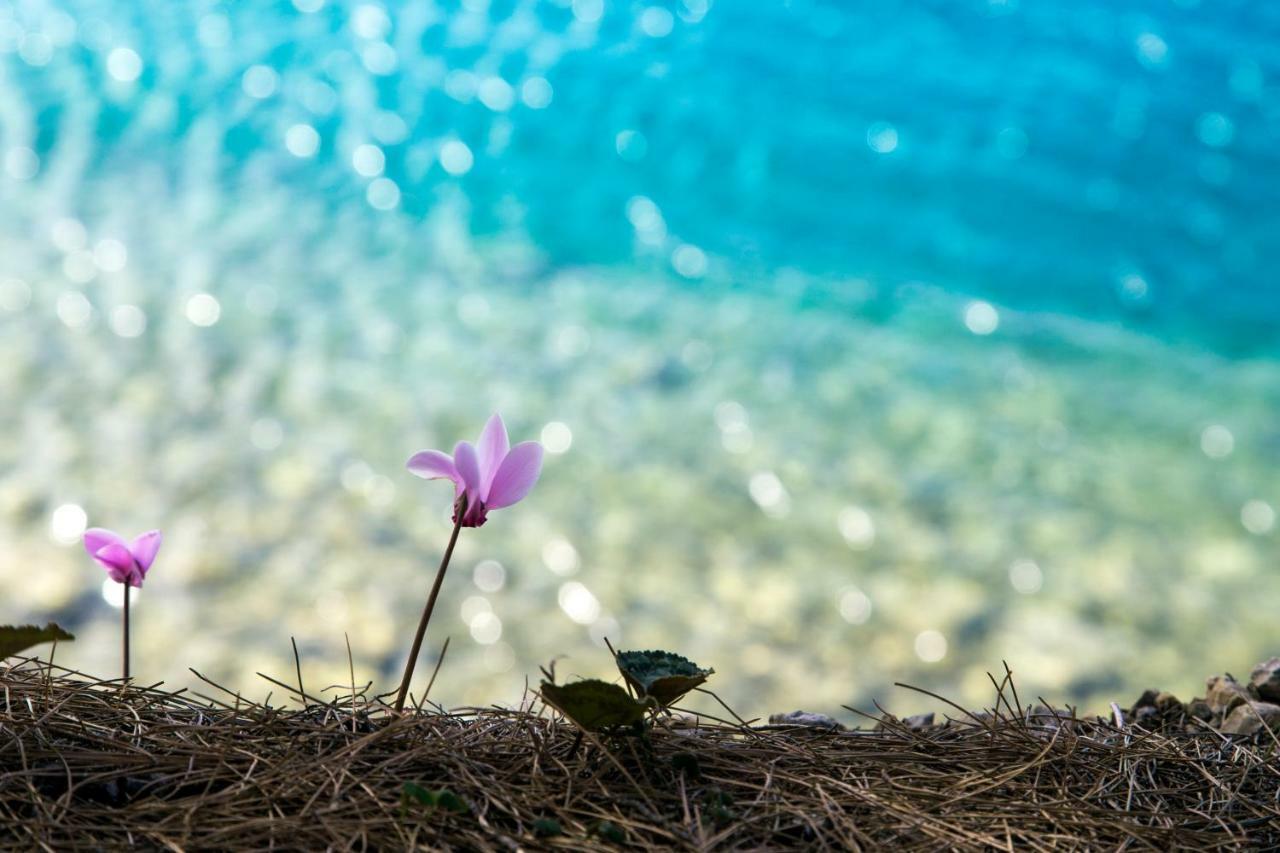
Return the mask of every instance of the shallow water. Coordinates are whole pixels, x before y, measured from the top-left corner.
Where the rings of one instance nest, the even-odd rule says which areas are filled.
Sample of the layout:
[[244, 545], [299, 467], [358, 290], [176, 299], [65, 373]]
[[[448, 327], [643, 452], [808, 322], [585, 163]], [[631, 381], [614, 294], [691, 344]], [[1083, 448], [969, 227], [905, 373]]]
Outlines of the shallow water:
[[541, 437], [554, 452], [532, 498], [463, 536], [427, 646], [454, 638], [435, 696], [446, 703], [514, 701], [538, 664], [564, 653], [560, 673], [605, 673], [602, 643], [673, 647], [718, 670], [717, 688], [746, 712], [880, 702], [905, 711], [925, 703], [890, 686], [902, 680], [977, 703], [991, 692], [985, 675], [1008, 661], [1028, 695], [1097, 704], [1157, 684], [1189, 695], [1206, 675], [1272, 654], [1280, 451], [1276, 213], [1280, 12], [1248, 4], [934, 4], [853, 10], [802, 3], [615, 7], [597, 2], [386, 6], [302, 1], [272, 7], [0, 3], [0, 622], [58, 619], [81, 637], [58, 660], [101, 674], [115, 670], [117, 617], [77, 539], [84, 524], [166, 530], [166, 544], [136, 608], [137, 672], [189, 684], [188, 665], [250, 692], [270, 689], [254, 673], [288, 673], [296, 635], [311, 684], [347, 683], [347, 634], [358, 680], [392, 686], [447, 529], [448, 490], [402, 472], [409, 452], [471, 436], [499, 408], [517, 437]]

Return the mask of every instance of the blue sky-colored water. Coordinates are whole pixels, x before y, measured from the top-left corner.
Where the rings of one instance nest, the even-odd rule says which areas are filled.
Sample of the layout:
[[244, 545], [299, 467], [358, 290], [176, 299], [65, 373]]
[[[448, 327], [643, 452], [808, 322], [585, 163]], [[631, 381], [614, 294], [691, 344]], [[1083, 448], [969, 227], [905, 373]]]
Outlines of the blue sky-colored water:
[[[1144, 679], [1186, 679], [1183, 665], [1247, 667], [1266, 644], [1247, 617], [1206, 650], [1207, 605], [1237, 608], [1274, 583], [1277, 434], [1280, 84], [1280, 8], [1231, 2], [626, 3], [550, 2], [0, 3], [0, 425], [7, 440], [0, 482], [0, 580], [15, 590], [3, 620], [58, 618], [106, 638], [114, 615], [73, 544], [84, 523], [172, 530], [137, 628], [154, 649], [195, 618], [208, 630], [178, 650], [231, 679], [283, 659], [290, 630], [345, 674], [339, 627], [363, 637], [354, 654], [372, 679], [395, 672], [420, 573], [443, 537], [442, 497], [404, 480], [401, 457], [430, 444], [447, 448], [500, 407], [516, 429], [556, 445], [536, 507], [510, 510], [467, 545], [447, 596], [458, 667], [484, 673], [445, 696], [482, 702], [561, 651], [587, 664], [605, 634], [688, 648], [725, 673], [739, 657], [743, 701], [809, 689], [830, 708], [906, 677], [976, 700], [986, 667], [1021, 649], [1035, 686], [1081, 701]], [[85, 643], [79, 664], [108, 667], [111, 653]], [[693, 583], [699, 592], [664, 606], [662, 589]], [[36, 582], [20, 580], [29, 562], [49, 566]]]

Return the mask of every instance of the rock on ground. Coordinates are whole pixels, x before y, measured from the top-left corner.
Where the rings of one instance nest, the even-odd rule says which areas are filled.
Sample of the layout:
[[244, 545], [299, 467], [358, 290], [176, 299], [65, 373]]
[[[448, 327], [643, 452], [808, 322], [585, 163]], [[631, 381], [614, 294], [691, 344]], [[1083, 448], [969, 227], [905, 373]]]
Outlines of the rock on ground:
[[1260, 699], [1274, 703], [1280, 703], [1280, 657], [1273, 657], [1253, 668], [1250, 677], [1250, 686]]
[[1280, 705], [1261, 702], [1248, 702], [1236, 706], [1223, 723], [1220, 730], [1226, 734], [1251, 735], [1262, 730], [1264, 723], [1273, 732], [1280, 731]]

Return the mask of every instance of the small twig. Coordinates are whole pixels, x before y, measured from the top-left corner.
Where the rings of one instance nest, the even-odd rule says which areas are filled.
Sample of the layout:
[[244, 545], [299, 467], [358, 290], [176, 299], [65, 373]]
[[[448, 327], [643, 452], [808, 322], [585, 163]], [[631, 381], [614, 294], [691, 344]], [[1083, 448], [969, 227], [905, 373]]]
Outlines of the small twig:
[[356, 692], [353, 657], [348, 633], [344, 631], [344, 636], [348, 657], [351, 685], [351, 728], [353, 733], [356, 732]]
[[446, 654], [449, 647], [450, 637], [446, 637], [439, 656], [437, 660], [431, 677], [426, 688], [421, 696], [416, 703], [415, 707], [416, 711], [420, 712], [423, 704], [425, 704], [439, 672]]
[[[302, 675], [300, 661], [300, 657], [295, 638], [291, 636], [291, 642], [295, 659], [295, 666], [297, 675], [299, 692], [299, 696], [306, 696]], [[305, 702], [303, 702], [303, 707], [306, 707]]]
[[[261, 672], [256, 672], [258, 676], [292, 693], [297, 692], [304, 699], [321, 706], [328, 706], [332, 703], [327, 703], [323, 700], [300, 691], [296, 691], [293, 687]], [[271, 694], [269, 692], [267, 700], [264, 701], [264, 705], [269, 705], [269, 698]]]

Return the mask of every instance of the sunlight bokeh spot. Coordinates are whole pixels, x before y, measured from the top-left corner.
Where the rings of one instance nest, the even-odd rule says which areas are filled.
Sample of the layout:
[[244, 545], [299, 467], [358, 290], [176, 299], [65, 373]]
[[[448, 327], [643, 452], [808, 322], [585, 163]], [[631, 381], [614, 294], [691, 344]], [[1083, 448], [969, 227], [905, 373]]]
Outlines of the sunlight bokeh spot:
[[469, 623], [469, 629], [471, 636], [477, 644], [487, 645], [495, 643], [501, 638], [503, 631], [502, 621], [497, 615], [491, 612], [484, 612], [476, 615]]
[[474, 164], [474, 158], [471, 149], [462, 141], [454, 139], [446, 141], [440, 148], [439, 158], [442, 168], [451, 175], [458, 176], [464, 175], [470, 171]]
[[521, 84], [521, 98], [524, 104], [531, 109], [539, 110], [545, 109], [551, 105], [554, 93], [551, 85], [544, 77], [532, 77]]
[[872, 601], [861, 589], [850, 587], [842, 592], [838, 601], [838, 607], [841, 617], [850, 624], [859, 625], [866, 623], [872, 614]]
[[968, 304], [965, 310], [964, 319], [965, 324], [969, 331], [976, 335], [983, 336], [989, 335], [996, 331], [999, 325], [999, 316], [997, 310], [990, 303], [983, 301], [975, 301]]
[[559, 605], [566, 615], [575, 622], [584, 625], [588, 625], [596, 621], [600, 614], [600, 603], [594, 594], [580, 582], [570, 581], [561, 586], [558, 593], [558, 601]]
[[219, 302], [213, 295], [206, 293], [196, 293], [187, 300], [185, 312], [188, 321], [197, 326], [204, 327], [210, 327], [217, 323], [221, 315], [221, 306]]
[[1010, 584], [1018, 592], [1025, 595], [1029, 595], [1039, 592], [1043, 583], [1043, 572], [1037, 563], [1028, 559], [1018, 559], [1011, 564], [1008, 572]]
[[849, 546], [856, 550], [866, 550], [874, 544], [876, 536], [875, 524], [871, 515], [862, 507], [851, 505], [842, 508], [838, 515], [837, 522], [841, 534]]
[[401, 202], [401, 192], [397, 184], [386, 177], [373, 180], [369, 185], [366, 191], [366, 199], [373, 208], [383, 211], [394, 210]]
[[542, 558], [544, 563], [552, 573], [563, 576], [573, 574], [579, 568], [579, 556], [575, 547], [567, 540], [562, 537], [554, 537], [546, 542], [542, 549]]
[[356, 147], [352, 155], [352, 165], [357, 173], [366, 177], [376, 177], [382, 174], [385, 168], [386, 160], [383, 151], [377, 146], [365, 143]]
[[546, 451], [553, 454], [562, 454], [570, 449], [573, 439], [573, 433], [567, 425], [559, 421], [552, 421], [545, 425], [541, 432], [540, 439]]
[[1251, 499], [1244, 504], [1240, 513], [1241, 523], [1249, 533], [1261, 536], [1269, 533], [1274, 529], [1276, 522], [1276, 513], [1273, 507], [1268, 502], [1258, 499]]
[[1218, 424], [1208, 426], [1202, 431], [1200, 439], [1200, 446], [1203, 453], [1211, 459], [1222, 459], [1230, 455], [1235, 447], [1235, 440], [1231, 431], [1225, 426]]
[[110, 323], [114, 333], [123, 338], [135, 338], [141, 336], [146, 328], [147, 319], [145, 314], [139, 307], [127, 304], [118, 306], [112, 311]]
[[895, 151], [899, 145], [899, 135], [897, 129], [892, 125], [886, 122], [876, 122], [869, 126], [866, 133], [866, 142], [868, 147], [877, 154], [889, 154]]
[[676, 271], [683, 277], [693, 279], [702, 277], [706, 274], [708, 266], [708, 260], [704, 252], [698, 247], [687, 243], [676, 248], [672, 256], [672, 263]]
[[141, 76], [143, 69], [143, 61], [137, 52], [127, 47], [118, 47], [110, 51], [107, 58], [107, 71], [115, 79], [122, 82], [134, 82]]
[[84, 509], [76, 503], [66, 503], [58, 506], [51, 514], [49, 525], [49, 533], [54, 542], [63, 545], [68, 545], [78, 542], [82, 536], [87, 526], [87, 515]]
[[935, 663], [940, 661], [947, 655], [948, 645], [946, 638], [940, 631], [929, 629], [919, 633], [914, 640], [914, 650], [917, 657], [925, 663]]
[[674, 25], [674, 17], [670, 11], [660, 6], [650, 6], [642, 12], [639, 19], [640, 28], [648, 37], [659, 38], [667, 36], [672, 32]]
[[242, 76], [241, 83], [243, 91], [252, 98], [259, 99], [266, 99], [275, 94], [279, 84], [279, 77], [275, 70], [269, 66], [260, 64], [252, 66], [246, 70]]
[[1169, 60], [1169, 49], [1167, 43], [1159, 35], [1146, 31], [1138, 36], [1135, 43], [1136, 54], [1142, 65], [1154, 69], [1162, 68]]
[[762, 471], [752, 475], [749, 481], [749, 493], [752, 499], [766, 515], [775, 518], [782, 518], [787, 516], [790, 510], [790, 497], [784, 485], [778, 476], [773, 471]]
[[319, 149], [320, 143], [320, 135], [311, 124], [300, 123], [291, 126], [285, 134], [285, 144], [288, 151], [294, 156], [300, 158], [309, 158], [315, 156]]
[[68, 291], [59, 295], [56, 304], [56, 314], [63, 324], [72, 329], [82, 329], [91, 322], [94, 312], [93, 307], [85, 295], [77, 291]]
[[[122, 609], [124, 604], [125, 586], [108, 578], [102, 581], [100, 589], [102, 599], [109, 606], [116, 609]], [[129, 591], [131, 609], [136, 606], [140, 597], [141, 590], [132, 587]]]
[[485, 592], [492, 593], [500, 591], [506, 583], [506, 571], [503, 565], [496, 560], [486, 559], [477, 563], [473, 569], [473, 582], [478, 589]]

